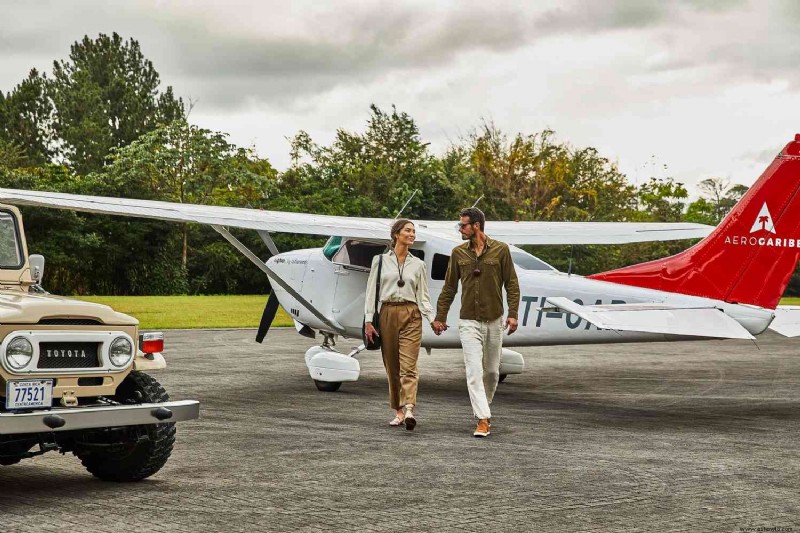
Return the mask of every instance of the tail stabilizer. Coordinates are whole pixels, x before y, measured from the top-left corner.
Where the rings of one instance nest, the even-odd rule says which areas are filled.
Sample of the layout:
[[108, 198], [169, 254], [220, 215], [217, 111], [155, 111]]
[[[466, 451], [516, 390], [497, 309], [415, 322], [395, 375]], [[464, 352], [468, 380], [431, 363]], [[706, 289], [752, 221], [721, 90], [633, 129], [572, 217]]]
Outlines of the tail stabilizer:
[[610, 282], [715, 299], [733, 303], [751, 304], [770, 309], [776, 308], [800, 257], [800, 133], [779, 154], [758, 180], [710, 235], [689, 249], [674, 256], [593, 275], [589, 278]]

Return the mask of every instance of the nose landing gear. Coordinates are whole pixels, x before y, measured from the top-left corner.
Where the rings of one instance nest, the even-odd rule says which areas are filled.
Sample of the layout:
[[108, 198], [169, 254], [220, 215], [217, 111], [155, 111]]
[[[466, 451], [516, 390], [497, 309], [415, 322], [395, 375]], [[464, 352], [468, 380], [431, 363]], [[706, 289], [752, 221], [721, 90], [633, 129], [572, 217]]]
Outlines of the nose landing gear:
[[318, 390], [325, 392], [336, 392], [344, 381], [357, 381], [360, 373], [360, 365], [355, 356], [365, 349], [363, 344], [353, 349], [346, 355], [334, 350], [335, 341], [332, 334], [323, 333], [324, 340], [322, 346], [312, 347], [305, 353], [305, 359], [310, 375]]

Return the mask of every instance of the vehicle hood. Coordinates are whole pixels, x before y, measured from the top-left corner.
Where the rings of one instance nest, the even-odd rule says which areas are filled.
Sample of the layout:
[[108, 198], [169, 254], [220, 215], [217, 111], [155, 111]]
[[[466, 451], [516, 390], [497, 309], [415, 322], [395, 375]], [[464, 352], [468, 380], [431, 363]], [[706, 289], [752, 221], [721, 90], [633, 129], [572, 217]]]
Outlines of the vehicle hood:
[[23, 293], [19, 292], [0, 292], [0, 324], [16, 323], [35, 324], [45, 318], [72, 319], [95, 319], [103, 324], [112, 325], [138, 325], [138, 321], [131, 316], [116, 312], [109, 306], [67, 298], [59, 296]]

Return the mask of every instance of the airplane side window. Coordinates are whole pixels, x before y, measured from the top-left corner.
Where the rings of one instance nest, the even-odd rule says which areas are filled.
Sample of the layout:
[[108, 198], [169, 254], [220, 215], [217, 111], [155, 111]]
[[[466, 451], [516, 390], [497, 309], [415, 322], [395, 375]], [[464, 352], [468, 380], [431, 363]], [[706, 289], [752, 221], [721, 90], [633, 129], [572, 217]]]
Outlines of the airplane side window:
[[386, 244], [376, 243], [352, 240], [345, 243], [333, 257], [332, 261], [336, 263], [369, 269], [371, 266], [373, 257], [386, 251]]
[[526, 252], [519, 250], [521, 251], [511, 251], [511, 255], [513, 263], [524, 270], [554, 270], [554, 268], [545, 262]]
[[424, 260], [425, 255], [423, 250], [415, 249], [409, 249], [410, 253], [421, 260], [425, 261]]
[[450, 256], [445, 255], [441, 254], [435, 253], [433, 257], [431, 273], [431, 278], [434, 280], [444, 280], [446, 276], [447, 270], [449, 264]]

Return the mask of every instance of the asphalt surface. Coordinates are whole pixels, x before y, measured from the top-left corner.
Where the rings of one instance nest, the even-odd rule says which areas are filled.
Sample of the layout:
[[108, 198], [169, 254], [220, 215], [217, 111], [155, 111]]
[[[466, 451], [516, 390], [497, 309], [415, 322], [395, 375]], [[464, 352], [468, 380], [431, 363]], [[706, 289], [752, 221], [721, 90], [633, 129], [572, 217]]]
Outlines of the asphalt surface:
[[527, 371], [501, 384], [494, 402], [492, 436], [475, 440], [460, 351], [422, 352], [418, 423], [414, 433], [391, 427], [382, 364], [373, 354], [362, 356], [360, 382], [345, 384], [338, 393], [318, 393], [309, 377], [302, 358], [311, 341], [284, 329], [271, 331], [264, 346], [254, 343], [254, 330], [167, 331], [167, 370], [155, 374], [175, 399], [201, 399], [202, 419], [180, 424], [174, 455], [158, 475], [139, 483], [117, 484], [97, 481], [84, 471], [76, 458], [52, 453], [0, 469], [0, 531], [314, 531], [319, 530], [388, 531], [743, 531], [800, 531], [800, 464], [797, 459], [800, 425], [800, 343], [766, 333], [756, 344], [732, 341], [533, 348], [522, 349]]

